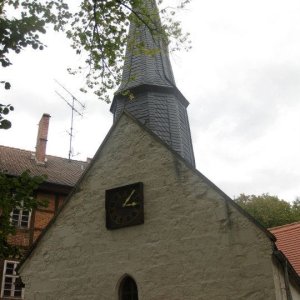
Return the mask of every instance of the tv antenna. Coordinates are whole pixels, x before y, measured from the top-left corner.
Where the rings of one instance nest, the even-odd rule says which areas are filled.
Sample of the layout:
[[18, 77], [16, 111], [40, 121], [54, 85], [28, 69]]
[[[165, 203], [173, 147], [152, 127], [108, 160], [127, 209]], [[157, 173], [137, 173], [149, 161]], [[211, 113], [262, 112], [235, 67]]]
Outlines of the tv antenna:
[[55, 79], [53, 80], [61, 87], [71, 96], [72, 100], [70, 101], [66, 100], [59, 92], [55, 91], [56, 94], [63, 100], [64, 100], [71, 109], [71, 120], [70, 131], [68, 132], [69, 138], [70, 136], [69, 147], [68, 158], [70, 162], [72, 156], [73, 156], [72, 146], [73, 136], [74, 136], [73, 133], [74, 126], [73, 128], [74, 120], [74, 112], [82, 117], [83, 117], [83, 113], [76, 109], [76, 105], [80, 107], [78, 108], [83, 111], [85, 109], [85, 105], [82, 103], [69, 91], [59, 82]]

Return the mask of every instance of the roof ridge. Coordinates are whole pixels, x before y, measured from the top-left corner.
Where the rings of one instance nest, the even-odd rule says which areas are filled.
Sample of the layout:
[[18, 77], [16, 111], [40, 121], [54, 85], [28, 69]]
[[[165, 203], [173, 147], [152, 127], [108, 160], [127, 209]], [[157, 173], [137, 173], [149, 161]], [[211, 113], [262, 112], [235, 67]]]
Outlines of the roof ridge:
[[286, 230], [291, 228], [293, 226], [299, 225], [300, 227], [300, 221], [296, 221], [296, 222], [291, 223], [278, 226], [267, 229], [271, 231], [282, 229], [286, 229]]
[[[2, 145], [0, 145], [0, 148], [6, 148], [20, 151], [24, 152], [28, 152], [29, 154], [32, 153], [36, 153], [36, 151], [28, 150], [14, 147]], [[56, 155], [46, 154], [46, 157], [61, 158], [59, 159], [70, 160], [66, 157], [58, 156]], [[72, 159], [69, 161], [73, 162], [77, 162], [88, 163], [87, 161], [81, 160]]]
[[0, 145], [0, 147], [5, 148], [13, 149], [27, 152], [34, 152], [34, 151], [23, 149], [15, 147], [8, 146], [2, 145]]
[[[54, 155], [50, 155], [46, 154], [46, 157], [61, 158], [59, 159], [70, 160], [66, 157], [63, 157]], [[87, 161], [83, 160], [70, 159], [71, 162], [77, 162], [88, 163]]]

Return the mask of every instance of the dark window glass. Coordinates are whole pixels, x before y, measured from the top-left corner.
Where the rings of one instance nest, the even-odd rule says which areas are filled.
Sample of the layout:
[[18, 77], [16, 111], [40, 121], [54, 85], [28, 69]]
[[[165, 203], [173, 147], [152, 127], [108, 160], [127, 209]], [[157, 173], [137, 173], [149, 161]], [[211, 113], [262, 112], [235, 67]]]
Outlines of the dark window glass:
[[11, 290], [12, 288], [12, 283], [8, 283], [6, 282], [4, 286], [4, 289], [7, 290]]
[[22, 295], [22, 291], [20, 290], [15, 290], [14, 295], [16, 297], [21, 297]]
[[12, 275], [14, 272], [14, 267], [15, 267], [13, 263], [7, 263], [6, 268], [6, 274], [8, 275]]
[[14, 209], [12, 215], [12, 224], [16, 226], [18, 225], [19, 219], [20, 210], [18, 209]]
[[120, 289], [120, 300], [138, 300], [138, 295], [137, 286], [134, 280], [130, 277], [126, 277], [121, 284]]

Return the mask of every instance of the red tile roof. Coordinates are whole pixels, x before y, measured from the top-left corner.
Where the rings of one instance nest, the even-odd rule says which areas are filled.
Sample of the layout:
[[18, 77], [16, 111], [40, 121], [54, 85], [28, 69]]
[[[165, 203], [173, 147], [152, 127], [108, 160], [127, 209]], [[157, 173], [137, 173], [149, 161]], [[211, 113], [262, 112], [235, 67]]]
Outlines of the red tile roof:
[[70, 161], [66, 158], [59, 157], [48, 155], [46, 155], [46, 163], [43, 165], [38, 165], [35, 160], [34, 156], [34, 152], [29, 151], [0, 145], [0, 172], [12, 175], [17, 176], [26, 170], [30, 171], [31, 175], [47, 175], [46, 183], [47, 182], [61, 185], [74, 186], [89, 163], [83, 161], [71, 160]]
[[295, 223], [294, 223], [268, 229], [273, 233], [277, 239], [276, 244], [279, 250], [283, 252], [290, 262], [295, 270], [300, 276], [300, 221]]

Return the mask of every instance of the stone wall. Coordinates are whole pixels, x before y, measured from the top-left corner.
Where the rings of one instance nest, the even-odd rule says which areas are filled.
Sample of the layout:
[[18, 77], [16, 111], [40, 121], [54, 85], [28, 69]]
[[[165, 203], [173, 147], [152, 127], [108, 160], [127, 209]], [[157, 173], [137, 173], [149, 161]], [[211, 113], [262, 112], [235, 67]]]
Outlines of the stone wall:
[[[261, 300], [276, 300], [271, 256], [272, 252], [271, 242], [264, 231], [260, 229], [229, 202], [201, 175], [188, 167], [184, 162], [124, 113], [95, 157], [95, 161], [62, 211], [20, 270], [23, 280], [26, 285], [25, 299], [30, 300], [71, 300], [79, 299], [118, 300], [118, 283], [124, 274], [129, 274], [134, 278], [138, 286], [139, 300], [232, 300], [236, 299]], [[105, 226], [105, 190], [140, 181], [144, 182], [145, 224], [112, 231], [108, 231]]]

